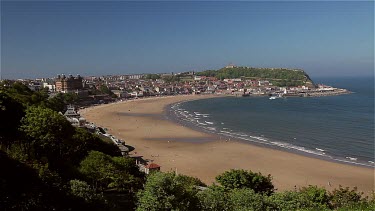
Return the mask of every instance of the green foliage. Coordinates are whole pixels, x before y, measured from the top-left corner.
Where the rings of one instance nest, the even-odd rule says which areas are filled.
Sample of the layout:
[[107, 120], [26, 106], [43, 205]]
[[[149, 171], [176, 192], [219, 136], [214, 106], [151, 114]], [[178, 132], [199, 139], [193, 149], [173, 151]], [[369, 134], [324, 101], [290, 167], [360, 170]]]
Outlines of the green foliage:
[[340, 207], [334, 210], [343, 211], [374, 211], [375, 209], [375, 204], [366, 202], [357, 202], [359, 203], [355, 203], [348, 205], [346, 205], [342, 207]]
[[117, 94], [116, 96], [106, 85], [101, 85], [99, 88], [101, 94], [107, 94], [113, 98], [117, 98]]
[[21, 103], [12, 98], [9, 94], [1, 90], [0, 91], [0, 115], [1, 119], [0, 124], [0, 145], [7, 149], [13, 144], [13, 142], [20, 138], [18, 132], [18, 126], [19, 128], [21, 118], [24, 116], [24, 108]]
[[54, 97], [48, 99], [48, 92], [44, 89], [38, 92], [32, 91], [26, 86], [20, 83], [13, 83], [9, 82], [0, 87], [0, 113], [2, 120], [0, 124], [0, 148], [5, 149], [7, 153], [0, 151], [0, 164], [5, 170], [0, 172], [0, 209], [30, 210], [102, 210], [107, 208], [96, 191], [84, 182], [75, 180], [71, 183], [68, 181], [76, 178], [87, 179], [78, 170], [77, 166], [90, 150], [97, 150], [108, 154], [110, 158], [109, 165], [113, 170], [108, 185], [112, 190], [125, 192], [125, 194], [121, 193], [126, 199], [125, 207], [132, 209], [135, 205], [135, 193], [143, 184], [143, 175], [139, 171], [133, 160], [128, 158], [113, 158], [109, 155], [121, 155], [117, 146], [112, 143], [106, 143], [97, 136], [81, 128], [73, 128], [65, 117], [56, 111], [62, 111], [67, 103], [75, 102], [78, 98], [76, 94], [58, 94]]
[[75, 196], [84, 199], [85, 201], [90, 203], [95, 202], [104, 202], [104, 197], [102, 193], [98, 194], [92, 187], [85, 182], [84, 181], [76, 180], [70, 180], [69, 185], [70, 183], [70, 192]]
[[63, 93], [63, 97], [65, 104], [73, 104], [77, 102], [79, 98], [77, 94], [75, 93], [65, 93], [64, 95]]
[[34, 155], [38, 158], [45, 156], [50, 159], [57, 160], [63, 157], [65, 141], [70, 139], [74, 133], [74, 129], [64, 116], [50, 109], [39, 107], [31, 106], [26, 109], [26, 113], [25, 117], [21, 120], [22, 124], [20, 128], [22, 132], [24, 132], [30, 141], [35, 153]]
[[245, 188], [241, 188], [243, 189], [234, 189], [230, 191], [229, 198], [229, 203], [231, 207], [231, 210], [242, 211], [252, 210], [255, 211], [261, 211], [266, 210], [267, 206], [263, 201], [265, 197], [263, 195], [257, 194], [251, 189]]
[[327, 191], [323, 188], [318, 188], [317, 186], [313, 186], [309, 185], [311, 186], [301, 188], [300, 190], [300, 194], [308, 201], [328, 206], [329, 201], [330, 199]]
[[198, 192], [197, 195], [198, 199], [200, 203], [200, 209], [206, 211], [218, 211], [229, 210], [228, 198], [227, 193], [224, 188], [214, 185], [205, 190]]
[[361, 201], [362, 195], [362, 193], [357, 192], [357, 188], [355, 186], [353, 189], [349, 189], [349, 187], [344, 188], [341, 186], [339, 186], [339, 188], [332, 191], [334, 192], [330, 193], [331, 201], [331, 205], [334, 209], [335, 208], [346, 206], [349, 206], [357, 203]]
[[89, 180], [91, 185], [96, 189], [100, 190], [104, 190], [110, 188], [114, 188], [120, 191], [124, 191], [129, 193], [133, 193], [137, 191], [142, 185], [143, 181], [143, 174], [140, 173], [133, 159], [129, 158], [121, 157], [112, 157], [108, 155], [101, 152], [95, 151], [91, 151], [88, 155], [80, 164], [80, 172]]
[[226, 78], [238, 78], [243, 77], [259, 79], [264, 79], [271, 80], [274, 85], [281, 86], [294, 86], [303, 85], [307, 82], [311, 82], [311, 80], [307, 74], [302, 70], [294, 70], [282, 68], [277, 68], [273, 69], [269, 68], [240, 67], [233, 68], [224, 68], [217, 70], [207, 70], [202, 72], [198, 72], [197, 75], [204, 76], [211, 76], [216, 77], [222, 80]]
[[180, 81], [180, 77], [177, 75], [174, 75], [170, 76], [163, 76], [162, 79], [167, 83], [178, 82]]
[[97, 189], [102, 190], [108, 188], [108, 187], [112, 180], [113, 174], [115, 170], [115, 167], [112, 162], [112, 158], [110, 156], [100, 152], [96, 151], [91, 151], [85, 159], [81, 162], [80, 167], [80, 172], [84, 175], [89, 179], [91, 184]]
[[273, 207], [273, 210], [297, 210], [303, 206], [301, 204], [305, 203], [301, 200], [299, 193], [295, 191], [284, 191], [286, 192], [275, 193], [268, 198], [268, 203], [270, 207]]
[[113, 155], [121, 155], [119, 149], [114, 144], [110, 144], [103, 141], [97, 136], [90, 133], [84, 129], [80, 128], [75, 128], [68, 122], [64, 116], [50, 109], [46, 108], [30, 106], [26, 111], [26, 115], [22, 120], [21, 130], [25, 133], [27, 138], [24, 142], [27, 149], [25, 153], [31, 158], [34, 158], [39, 160], [46, 159], [52, 169], [58, 170], [60, 174], [66, 174], [69, 178], [76, 176], [78, 172], [75, 168], [88, 153], [91, 150], [96, 150]]
[[64, 190], [62, 178], [60, 176], [57, 172], [50, 170], [48, 164], [42, 164], [35, 161], [31, 166], [36, 170], [40, 179], [43, 183], [48, 185], [49, 187], [53, 187], [59, 190]]
[[217, 70], [204, 70], [206, 71], [198, 72], [197, 71], [196, 75], [200, 76], [215, 77], [216, 77], [216, 76], [218, 72]]
[[205, 184], [200, 180], [198, 178], [185, 175], [180, 174], [179, 176], [178, 174], [178, 178], [179, 182], [185, 184], [185, 186], [192, 187], [198, 186], [202, 187], [206, 187], [206, 184]]
[[329, 209], [329, 197], [326, 190], [323, 188], [319, 188], [315, 186], [310, 186], [308, 187], [304, 187], [297, 191], [287, 191], [274, 194], [268, 198], [268, 203], [270, 207], [273, 207], [273, 209], [282, 210], [299, 210], [303, 209], [308, 210], [325, 210]]
[[196, 195], [198, 191], [195, 186], [201, 184], [200, 182], [194, 182], [195, 180], [185, 178], [188, 176], [181, 176], [170, 173], [155, 172], [147, 177], [147, 180], [143, 190], [138, 193], [138, 205], [137, 210], [198, 210], [198, 199]]
[[305, 82], [301, 80], [293, 80], [289, 79], [287, 80], [284, 79], [280, 80], [273, 80], [271, 81], [274, 86], [283, 87], [300, 86], [305, 85]]
[[252, 189], [257, 193], [271, 194], [274, 190], [274, 187], [271, 181], [272, 179], [271, 175], [265, 176], [264, 176], [260, 173], [255, 173], [251, 171], [240, 170], [236, 170], [232, 169], [232, 170], [224, 172], [224, 173], [216, 177], [217, 182], [218, 182], [224, 187], [228, 190], [234, 189], [237, 188], [248, 188]]
[[13, 99], [22, 104], [25, 106], [30, 105], [41, 105], [47, 100], [48, 96], [48, 92], [45, 88], [39, 91], [34, 91], [30, 90], [27, 86], [19, 82], [15, 82], [13, 83], [8, 83], [6, 87], [1, 87], [1, 89], [8, 93]]
[[109, 186], [109, 187], [113, 187], [121, 191], [126, 191], [130, 193], [136, 192], [138, 189], [142, 188], [142, 186], [144, 182], [144, 175], [141, 171], [140, 173], [138, 166], [135, 165], [135, 160], [131, 158], [121, 157], [114, 157], [113, 156], [112, 161], [115, 166], [115, 173], [114, 171], [115, 176], [113, 177], [113, 181]]
[[112, 143], [108, 143], [104, 141], [96, 135], [91, 133], [86, 130], [82, 128], [75, 128], [75, 132], [72, 138], [72, 141], [69, 142], [69, 152], [68, 150], [69, 155], [68, 155], [71, 162], [75, 164], [79, 164], [80, 161], [88, 155], [89, 151], [99, 151], [108, 155], [113, 156], [121, 156], [121, 154], [119, 148], [111, 142]]
[[[65, 108], [66, 104], [68, 104], [70, 103], [71, 99], [70, 94], [65, 94], [59, 93], [53, 97], [48, 99], [46, 103], [46, 107], [47, 107], [55, 111], [59, 112], [63, 112]], [[69, 103], [68, 102], [69, 100]]]
[[151, 80], [149, 79], [153, 80], [160, 79], [161, 78], [160, 74], [148, 74], [143, 77], [146, 79], [148, 79]]
[[10, 158], [4, 152], [0, 150], [0, 166], [6, 170], [0, 172], [0, 209], [3, 210], [70, 210], [74, 209], [81, 210], [91, 209], [83, 201], [77, 200], [69, 196], [68, 192], [60, 186], [49, 185], [45, 177], [46, 172], [43, 172], [44, 176], [40, 179], [38, 172], [34, 169], [20, 162]]

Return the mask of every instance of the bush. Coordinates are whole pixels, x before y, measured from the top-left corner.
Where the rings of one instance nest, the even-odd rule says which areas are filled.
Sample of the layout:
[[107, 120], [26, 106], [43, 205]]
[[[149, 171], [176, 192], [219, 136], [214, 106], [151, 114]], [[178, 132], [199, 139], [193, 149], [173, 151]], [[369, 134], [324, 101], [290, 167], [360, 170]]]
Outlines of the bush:
[[255, 191], [255, 193], [263, 193], [269, 195], [274, 192], [274, 187], [271, 181], [272, 179], [271, 175], [265, 176], [264, 176], [260, 173], [255, 173], [251, 171], [240, 170], [236, 170], [232, 169], [232, 170], [224, 172], [224, 173], [216, 177], [216, 179], [222, 186], [228, 190], [239, 188], [249, 188]]
[[201, 183], [199, 182], [194, 182], [194, 179], [187, 179], [188, 176], [182, 176], [171, 173], [154, 172], [146, 178], [147, 180], [143, 190], [138, 193], [138, 206], [137, 210], [198, 210], [199, 206], [199, 202], [197, 196], [198, 189], [195, 187]]
[[357, 188], [355, 186], [353, 189], [349, 189], [349, 187], [344, 188], [340, 185], [338, 189], [333, 190], [333, 191], [334, 192], [330, 193], [331, 201], [331, 207], [333, 208], [337, 208], [347, 206], [360, 202], [362, 197], [362, 193], [357, 192]]
[[227, 196], [228, 198], [227, 194], [223, 188], [219, 186], [214, 185], [198, 193], [197, 196], [199, 200], [201, 210], [214, 211], [218, 211], [229, 210], [229, 206]]
[[266, 210], [267, 206], [264, 202], [264, 196], [260, 194], [256, 194], [254, 190], [246, 188], [242, 188], [244, 189], [235, 189], [230, 192], [229, 197], [229, 201], [232, 209], [230, 210], [243, 211], [251, 210], [256, 211], [261, 211]]
[[70, 186], [70, 190], [71, 194], [75, 196], [83, 199], [87, 202], [89, 203], [101, 201], [105, 202], [104, 201], [103, 194], [97, 194], [94, 188], [93, 188], [85, 182], [84, 181], [76, 180], [72, 180], [69, 182]]
[[267, 199], [267, 203], [271, 210], [325, 210], [329, 209], [327, 199], [329, 199], [328, 195], [326, 194], [325, 189], [321, 188], [317, 188], [316, 186], [310, 186], [302, 188], [298, 191], [286, 191], [274, 194]]

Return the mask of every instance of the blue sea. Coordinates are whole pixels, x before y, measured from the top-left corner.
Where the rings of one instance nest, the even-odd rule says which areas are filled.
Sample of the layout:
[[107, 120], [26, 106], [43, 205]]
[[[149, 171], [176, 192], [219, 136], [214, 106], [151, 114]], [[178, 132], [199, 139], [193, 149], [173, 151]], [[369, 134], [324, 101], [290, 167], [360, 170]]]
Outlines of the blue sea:
[[314, 82], [347, 89], [354, 93], [347, 95], [305, 98], [301, 97], [294, 97], [271, 100], [267, 97], [228, 97], [197, 100], [171, 105], [168, 111], [179, 123], [207, 132], [216, 134], [223, 139], [243, 141], [249, 143], [278, 149], [334, 161], [365, 166], [374, 167], [374, 78], [316, 78]]

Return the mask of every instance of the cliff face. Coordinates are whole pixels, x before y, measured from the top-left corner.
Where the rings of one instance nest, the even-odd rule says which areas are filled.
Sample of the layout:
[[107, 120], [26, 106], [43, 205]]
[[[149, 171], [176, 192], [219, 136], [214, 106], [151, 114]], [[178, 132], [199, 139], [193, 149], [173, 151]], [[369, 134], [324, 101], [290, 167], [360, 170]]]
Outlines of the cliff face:
[[202, 76], [212, 76], [216, 77], [220, 79], [229, 78], [240, 78], [251, 79], [264, 80], [268, 80], [277, 86], [298, 86], [302, 85], [309, 86], [314, 86], [314, 84], [307, 73], [300, 69], [275, 68], [265, 68], [243, 67], [228, 67], [217, 70], [208, 70], [201, 72], [196, 73]]

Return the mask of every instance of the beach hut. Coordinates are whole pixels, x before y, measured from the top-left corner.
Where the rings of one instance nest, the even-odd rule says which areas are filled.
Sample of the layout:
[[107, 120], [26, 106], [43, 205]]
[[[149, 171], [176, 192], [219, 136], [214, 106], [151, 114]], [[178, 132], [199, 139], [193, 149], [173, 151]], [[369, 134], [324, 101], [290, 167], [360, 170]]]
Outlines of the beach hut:
[[153, 163], [151, 163], [149, 164], [144, 167], [144, 171], [147, 175], [148, 174], [151, 172], [156, 171], [160, 171], [160, 167], [162, 166], [158, 166], [160, 165]]

